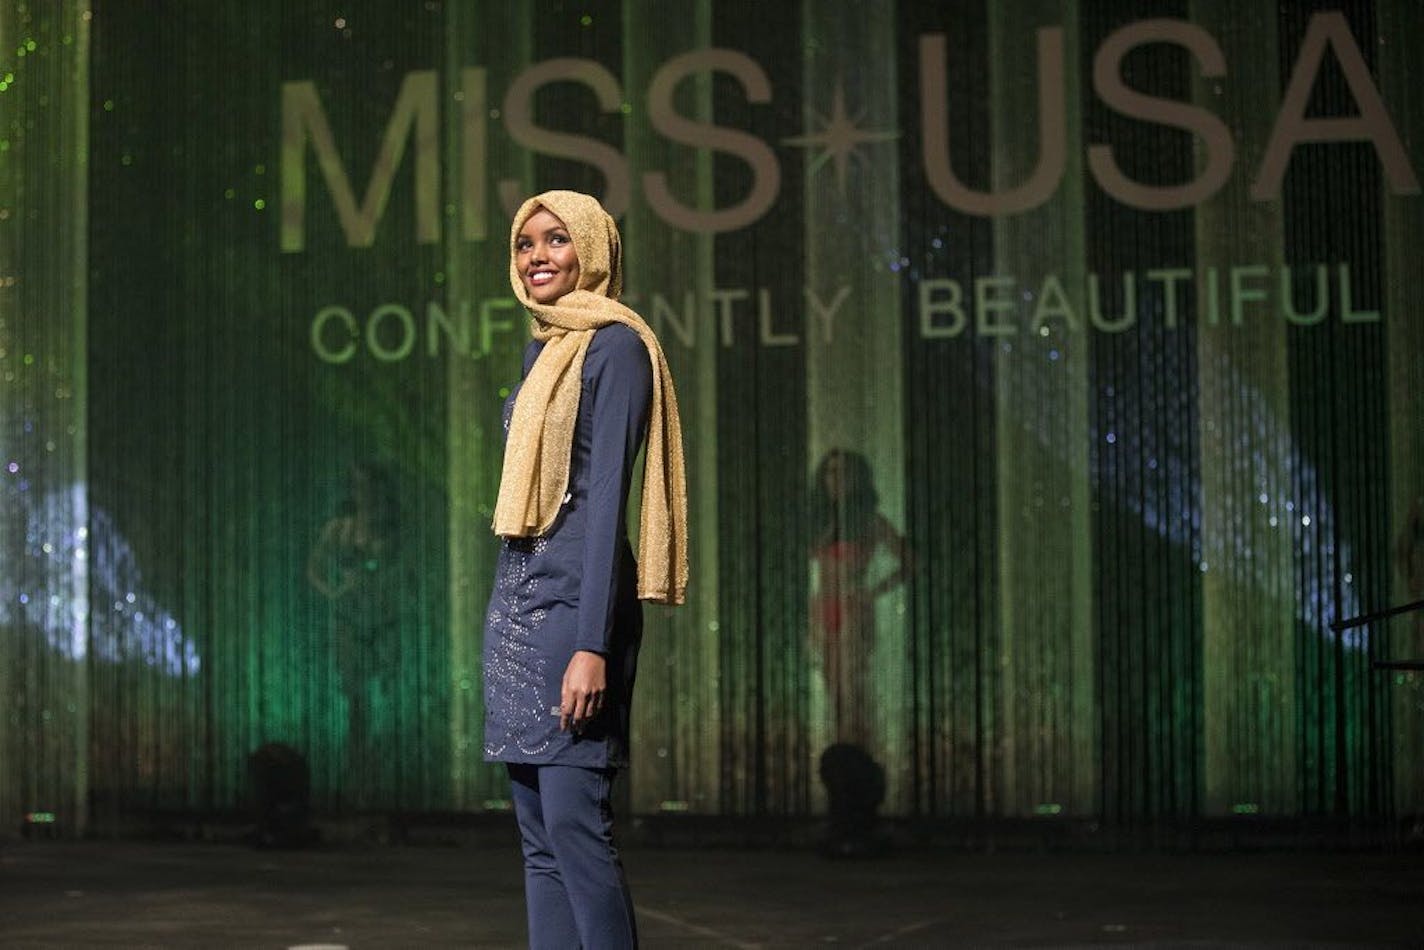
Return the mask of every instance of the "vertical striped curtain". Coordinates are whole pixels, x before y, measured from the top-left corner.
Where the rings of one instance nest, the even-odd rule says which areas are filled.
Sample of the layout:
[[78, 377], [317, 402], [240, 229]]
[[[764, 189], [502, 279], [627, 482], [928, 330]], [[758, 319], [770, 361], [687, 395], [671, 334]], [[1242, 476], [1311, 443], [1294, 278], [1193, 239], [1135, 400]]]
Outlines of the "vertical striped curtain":
[[[537, 10], [490, 3], [351, 4], [38, 4], [0, 1], [0, 808], [76, 829], [248, 806], [251, 756], [300, 755], [318, 808], [334, 811], [505, 809], [505, 776], [483, 760], [481, 638], [496, 548], [488, 526], [500, 468], [500, 404], [518, 377], [527, 327], [506, 286], [506, 221], [519, 197], [554, 186], [599, 193], [621, 215], [629, 301], [659, 332], [677, 380], [687, 438], [694, 582], [685, 608], [647, 608], [626, 808], [732, 816], [821, 814], [837, 770], [854, 759], [881, 785], [886, 813], [946, 817], [1086, 816], [1120, 825], [1252, 814], [1380, 819], [1421, 808], [1421, 678], [1371, 663], [1424, 656], [1420, 613], [1334, 632], [1332, 622], [1424, 596], [1421, 333], [1413, 282], [1421, 247], [1419, 48], [1424, 22], [1407, 0], [1279, 5], [1198, 0], [983, 3], [598, 0]], [[1298, 124], [1364, 115], [1355, 141], [1271, 145]], [[1200, 195], [1171, 195], [1225, 168]]]

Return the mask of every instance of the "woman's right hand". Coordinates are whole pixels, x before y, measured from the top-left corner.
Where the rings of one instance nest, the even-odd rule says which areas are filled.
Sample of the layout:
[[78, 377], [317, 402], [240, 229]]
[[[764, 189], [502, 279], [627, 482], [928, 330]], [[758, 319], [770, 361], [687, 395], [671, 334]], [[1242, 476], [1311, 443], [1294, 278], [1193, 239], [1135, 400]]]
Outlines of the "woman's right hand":
[[577, 730], [602, 712], [606, 693], [606, 659], [600, 654], [580, 649], [574, 653], [566, 669], [562, 682], [560, 712], [560, 731], [567, 731], [570, 727]]

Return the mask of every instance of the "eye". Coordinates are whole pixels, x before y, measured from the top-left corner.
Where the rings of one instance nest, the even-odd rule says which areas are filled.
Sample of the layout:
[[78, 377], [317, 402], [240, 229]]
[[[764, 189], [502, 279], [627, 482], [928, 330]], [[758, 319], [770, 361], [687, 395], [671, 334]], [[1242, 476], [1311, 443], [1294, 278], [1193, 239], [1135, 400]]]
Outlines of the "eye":
[[551, 236], [551, 243], [561, 245], [569, 243], [570, 239], [569, 235], [562, 233], [556, 233]]
[[517, 239], [515, 246], [516, 250], [523, 251], [530, 249], [532, 246], [532, 242], [529, 238], [521, 237]]

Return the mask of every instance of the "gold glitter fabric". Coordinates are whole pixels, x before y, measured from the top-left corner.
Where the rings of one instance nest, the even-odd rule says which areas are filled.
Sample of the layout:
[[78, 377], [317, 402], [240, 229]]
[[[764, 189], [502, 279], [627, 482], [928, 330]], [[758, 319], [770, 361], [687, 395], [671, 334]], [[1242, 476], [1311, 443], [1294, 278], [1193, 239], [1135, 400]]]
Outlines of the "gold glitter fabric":
[[[493, 527], [496, 534], [508, 537], [541, 536], [553, 525], [567, 490], [584, 359], [596, 329], [617, 322], [632, 328], [646, 344], [652, 364], [653, 385], [640, 516], [638, 598], [668, 604], [683, 604], [688, 577], [686, 480], [680, 418], [674, 385], [665, 355], [653, 331], [638, 314], [618, 301], [622, 288], [621, 242], [615, 222], [592, 196], [570, 191], [549, 191], [526, 200], [515, 216], [510, 235], [510, 280], [515, 293], [530, 315], [532, 335], [545, 344], [518, 393], [511, 418]], [[538, 304], [529, 296], [517, 268], [515, 242], [524, 223], [542, 207], [555, 214], [569, 231], [579, 264], [578, 288], [549, 305]]]

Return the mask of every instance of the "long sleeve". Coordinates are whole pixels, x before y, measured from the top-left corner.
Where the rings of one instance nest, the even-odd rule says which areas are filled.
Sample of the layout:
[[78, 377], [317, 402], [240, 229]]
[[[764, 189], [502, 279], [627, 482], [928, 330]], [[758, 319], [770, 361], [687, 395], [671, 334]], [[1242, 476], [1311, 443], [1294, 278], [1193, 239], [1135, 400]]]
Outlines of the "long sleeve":
[[633, 465], [643, 439], [651, 404], [652, 372], [648, 351], [636, 333], [618, 324], [599, 329], [587, 355], [585, 370], [586, 388], [581, 398], [591, 402], [592, 438], [587, 485], [585, 534], [575, 649], [605, 653], [608, 647], [619, 576], [619, 564], [626, 535], [626, 506]]

